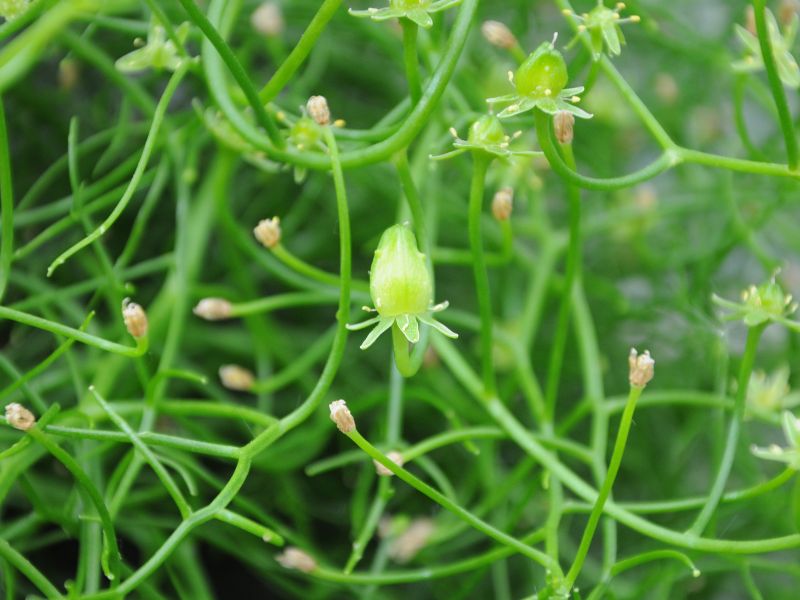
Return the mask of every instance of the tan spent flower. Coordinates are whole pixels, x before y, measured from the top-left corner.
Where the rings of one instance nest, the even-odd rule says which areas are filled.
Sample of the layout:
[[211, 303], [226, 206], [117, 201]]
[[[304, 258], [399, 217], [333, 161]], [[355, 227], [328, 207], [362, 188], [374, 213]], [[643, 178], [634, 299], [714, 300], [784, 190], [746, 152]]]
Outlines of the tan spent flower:
[[313, 571], [317, 568], [317, 563], [311, 556], [302, 550], [293, 546], [289, 546], [280, 554], [275, 557], [276, 561], [284, 568], [298, 570], [305, 573], [309, 573]]
[[285, 25], [282, 13], [278, 4], [274, 2], [265, 2], [258, 6], [251, 16], [251, 24], [256, 31], [266, 36], [273, 37], [277, 37], [283, 33]]
[[222, 385], [228, 389], [238, 391], [249, 391], [253, 386], [255, 379], [254, 374], [249, 370], [237, 365], [231, 364], [229, 365], [224, 365], [219, 368], [219, 377]]
[[350, 433], [356, 429], [356, 426], [353, 417], [344, 399], [340, 399], [329, 404], [330, 413], [330, 417], [333, 422], [336, 423], [337, 427], [341, 432], [346, 434]]
[[[373, 459], [373, 461], [376, 471], [379, 476], [389, 477], [395, 474], [378, 461]], [[401, 467], [403, 466], [404, 462], [402, 454], [397, 451], [389, 451], [386, 455], [392, 462]]]
[[629, 381], [631, 386], [640, 388], [644, 388], [652, 379], [654, 375], [654, 368], [655, 362], [650, 355], [649, 351], [646, 350], [643, 354], [639, 355], [635, 348], [631, 348], [629, 356]]
[[281, 235], [280, 220], [277, 216], [270, 219], [264, 219], [260, 221], [253, 231], [256, 238], [265, 248], [272, 249], [281, 241]]
[[397, 562], [404, 563], [412, 559], [426, 544], [435, 529], [434, 522], [428, 518], [416, 518], [411, 524], [403, 533], [393, 540], [389, 548], [389, 556]]
[[320, 95], [311, 96], [307, 102], [306, 109], [309, 115], [318, 125], [325, 126], [329, 125], [331, 121], [331, 117], [330, 112], [326, 98]]
[[497, 191], [493, 198], [491, 207], [493, 215], [497, 220], [502, 221], [509, 220], [513, 209], [513, 189], [509, 187], [504, 187]]
[[21, 431], [26, 431], [35, 425], [36, 419], [32, 412], [20, 404], [16, 403], [11, 403], [5, 406], [5, 417], [9, 425]]
[[135, 338], [138, 339], [145, 337], [148, 332], [148, 320], [145, 311], [139, 304], [133, 302], [128, 298], [124, 298], [122, 305], [122, 312], [124, 323], [128, 332]]
[[567, 111], [558, 111], [553, 119], [554, 129], [556, 137], [560, 144], [571, 144], [574, 136], [574, 128], [575, 118], [573, 114]]
[[493, 20], [487, 20], [481, 26], [481, 32], [484, 38], [491, 44], [497, 47], [505, 49], [510, 49], [517, 45], [517, 40], [514, 35], [504, 23]]
[[231, 316], [231, 302], [221, 298], [209, 297], [200, 300], [193, 310], [194, 314], [206, 320], [213, 321], [226, 319]]

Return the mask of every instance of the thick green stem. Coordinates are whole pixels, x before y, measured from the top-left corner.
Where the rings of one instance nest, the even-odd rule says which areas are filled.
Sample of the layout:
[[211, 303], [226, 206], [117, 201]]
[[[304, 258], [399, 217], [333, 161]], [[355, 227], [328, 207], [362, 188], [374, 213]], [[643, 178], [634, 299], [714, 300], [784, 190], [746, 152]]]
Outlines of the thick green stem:
[[403, 32], [403, 53], [406, 76], [409, 88], [409, 92], [412, 106], [416, 105], [419, 101], [422, 94], [422, 90], [417, 53], [417, 47], [418, 25], [408, 19], [400, 19]]

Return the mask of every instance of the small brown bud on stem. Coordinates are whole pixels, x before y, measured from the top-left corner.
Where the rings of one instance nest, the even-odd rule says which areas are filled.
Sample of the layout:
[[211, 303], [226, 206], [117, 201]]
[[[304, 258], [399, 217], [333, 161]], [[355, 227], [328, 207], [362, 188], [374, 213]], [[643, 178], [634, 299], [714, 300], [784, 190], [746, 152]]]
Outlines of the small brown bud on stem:
[[504, 187], [497, 191], [494, 195], [491, 206], [493, 215], [497, 220], [502, 221], [509, 220], [513, 209], [513, 189], [509, 187]]
[[130, 335], [137, 339], [145, 337], [148, 332], [148, 320], [144, 309], [138, 304], [127, 298], [122, 302], [122, 313], [125, 326]]
[[[376, 460], [373, 460], [376, 469], [377, 475], [382, 476], [389, 477], [395, 474], [382, 464]], [[404, 463], [403, 457], [401, 453], [397, 451], [389, 451], [386, 455], [390, 460], [399, 466], [402, 467]]]
[[318, 95], [316, 96], [311, 96], [307, 102], [306, 107], [309, 115], [318, 125], [326, 126], [330, 124], [331, 120], [330, 112], [326, 98], [323, 96]]
[[231, 316], [231, 303], [225, 299], [212, 297], [201, 299], [193, 310], [194, 314], [206, 320], [213, 321], [226, 319]]
[[344, 399], [340, 399], [329, 404], [330, 413], [330, 417], [333, 422], [336, 423], [338, 429], [343, 433], [348, 434], [355, 430], [356, 426], [353, 417]]
[[224, 365], [219, 368], [219, 377], [222, 385], [228, 389], [236, 391], [249, 391], [253, 386], [255, 379], [254, 373], [240, 366], [231, 364], [232, 365]]
[[298, 570], [305, 573], [309, 573], [313, 571], [317, 568], [317, 563], [311, 556], [302, 550], [293, 546], [289, 546], [280, 554], [275, 557], [277, 562], [284, 568]]
[[481, 26], [481, 32], [485, 39], [491, 44], [497, 47], [505, 49], [510, 49], [517, 45], [517, 40], [511, 31], [504, 23], [493, 20], [487, 20]]
[[264, 35], [272, 37], [276, 37], [282, 34], [285, 26], [284, 21], [279, 5], [274, 2], [264, 2], [251, 14], [251, 23], [255, 30]]
[[558, 111], [554, 117], [554, 129], [557, 140], [563, 145], [572, 143], [574, 135], [574, 128], [575, 118], [573, 114], [567, 111]]
[[16, 403], [11, 403], [5, 406], [5, 417], [9, 425], [21, 431], [26, 431], [32, 428], [36, 424], [36, 419], [32, 412], [20, 404]]
[[654, 368], [655, 362], [650, 355], [649, 351], [646, 350], [643, 354], [639, 355], [636, 349], [632, 348], [629, 355], [629, 381], [631, 386], [640, 388], [644, 388], [652, 379], [654, 375]]
[[279, 217], [272, 217], [274, 218], [261, 220], [253, 230], [256, 238], [265, 248], [272, 249], [281, 241], [281, 234], [280, 221]]

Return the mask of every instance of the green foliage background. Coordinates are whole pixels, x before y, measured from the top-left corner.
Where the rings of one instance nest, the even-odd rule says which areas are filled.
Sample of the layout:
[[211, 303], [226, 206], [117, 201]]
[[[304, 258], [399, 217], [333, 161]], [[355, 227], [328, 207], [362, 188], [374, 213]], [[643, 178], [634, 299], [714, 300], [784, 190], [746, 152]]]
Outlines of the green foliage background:
[[[592, 501], [561, 482], [554, 460], [599, 489], [628, 393], [626, 358], [631, 346], [652, 351], [657, 374], [640, 399], [613, 496], [618, 505], [670, 531], [669, 540], [647, 528], [603, 519], [572, 596], [620, 598], [793, 598], [800, 571], [799, 494], [794, 473], [752, 456], [748, 446], [783, 442], [778, 411], [745, 416], [723, 502], [703, 531], [706, 546], [686, 532], [706, 500], [724, 453], [747, 327], [720, 321], [711, 293], [732, 299], [782, 266], [779, 279], [786, 291], [800, 293], [798, 171], [786, 166], [797, 118], [783, 119], [774, 101], [783, 94], [796, 115], [797, 91], [730, 68], [743, 55], [732, 26], [745, 21], [745, 1], [636, 0], [623, 12], [643, 19], [626, 27], [623, 54], [596, 67], [580, 42], [566, 52], [571, 85], [588, 85], [580, 105], [595, 117], [575, 124], [574, 156], [579, 174], [602, 179], [595, 185], [555, 174], [544, 157], [496, 160], [488, 167], [480, 220], [491, 291], [491, 323], [479, 317], [468, 207], [474, 160], [467, 154], [439, 163], [428, 158], [451, 150], [451, 126], [465, 139], [469, 124], [487, 112], [486, 98], [506, 94], [516, 59], [480, 36], [480, 22], [491, 18], [508, 24], [527, 54], [557, 31], [562, 49], [573, 35], [562, 1], [468, 0], [440, 14], [416, 42], [426, 113], [409, 115], [407, 72], [400, 28], [347, 15], [347, 3], [293, 0], [280, 3], [286, 27], [277, 37], [265, 38], [250, 25], [254, 1], [91, 2], [38, 0], [27, 15], [0, 26], [0, 94], [8, 134], [0, 137], [2, 212], [1, 398], [28, 406], [41, 421], [34, 434], [0, 426], [0, 586], [7, 597], [278, 598], [522, 598], [557, 587], [539, 563], [481, 532], [398, 478], [377, 477], [371, 460], [331, 423], [326, 404], [346, 398], [361, 434], [381, 451], [404, 450], [410, 472], [495, 529], [556, 559], [565, 571], [572, 564]], [[333, 344], [340, 289], [341, 207], [349, 209], [352, 259], [350, 314], [339, 314], [338, 326], [361, 319], [372, 253], [384, 228], [412, 218], [414, 189], [419, 197], [435, 270], [436, 300], [451, 301], [441, 320], [462, 335], [453, 343], [432, 332], [413, 356], [426, 358], [418, 374], [405, 380], [395, 371], [388, 336], [363, 353], [361, 332]], [[188, 61], [178, 72], [121, 73], [113, 64], [151, 30], [151, 19], [174, 28], [189, 21]], [[273, 151], [313, 94], [323, 94], [342, 127], [331, 130], [341, 154], [346, 197], [335, 191], [329, 136], [316, 147]], [[254, 113], [234, 64], [258, 92], [310, 27], [310, 53], [273, 93], [264, 115]], [[765, 330], [755, 361], [757, 370], [798, 369], [797, 334], [773, 324]], [[407, 520], [431, 518], [432, 536], [407, 565], [391, 559]], [[580, 193], [581, 270], [573, 283], [566, 275], [569, 193]], [[46, 277], [50, 263], [109, 216], [129, 186], [133, 196], [112, 227]], [[125, 296], [143, 305], [150, 321], [149, 347], [130, 341], [119, 308]], [[226, 298], [245, 316], [220, 322], [200, 320], [191, 309], [206, 296]], [[531, 113], [504, 122], [515, 149], [540, 149]], [[216, 374], [227, 363], [251, 369], [258, 383], [248, 392], [226, 390]], [[279, 215], [283, 241], [276, 252], [261, 247], [250, 232], [260, 220]], [[320, 565], [308, 574], [284, 568], [274, 558], [288, 545], [300, 547]], [[493, 193], [507, 185], [515, 190], [510, 227], [491, 217]], [[245, 141], [218, 110], [223, 90], [255, 141]], [[558, 393], [553, 420], [537, 419], [536, 403], [549, 388]], [[562, 368], [557, 369], [560, 306], [569, 313]], [[115, 568], [109, 525], [120, 547], [121, 565], [113, 582], [102, 571]], [[159, 127], [151, 127], [165, 88], [173, 94]], [[489, 395], [479, 375], [488, 362], [499, 385]], [[321, 7], [333, 14], [326, 26], [308, 26]], [[524, 439], [554, 450], [545, 461]], [[354, 539], [364, 542], [363, 557], [351, 554]], [[261, 125], [268, 122], [280, 133], [271, 141]], [[593, 8], [589, 0], [573, 3], [578, 13]], [[153, 154], [140, 160], [149, 133]]]

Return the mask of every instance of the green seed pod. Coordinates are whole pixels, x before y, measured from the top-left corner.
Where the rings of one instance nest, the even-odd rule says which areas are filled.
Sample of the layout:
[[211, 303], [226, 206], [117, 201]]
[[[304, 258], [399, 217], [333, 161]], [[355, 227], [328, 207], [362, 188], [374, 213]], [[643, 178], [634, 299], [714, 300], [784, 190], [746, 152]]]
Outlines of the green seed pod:
[[493, 115], [484, 115], [474, 122], [470, 127], [467, 141], [472, 145], [487, 146], [498, 145], [506, 141], [505, 132], [499, 119]]
[[392, 317], [405, 314], [414, 315], [429, 312], [432, 301], [432, 279], [423, 254], [418, 249], [414, 235], [408, 227], [401, 225], [396, 225], [387, 229], [383, 234], [375, 253], [370, 272], [370, 293], [378, 314], [382, 317]]
[[560, 52], [555, 48], [551, 42], [544, 42], [528, 57], [516, 71], [514, 80], [518, 93], [522, 96], [542, 97], [547, 96], [557, 96], [564, 88], [568, 81], [567, 66]]

